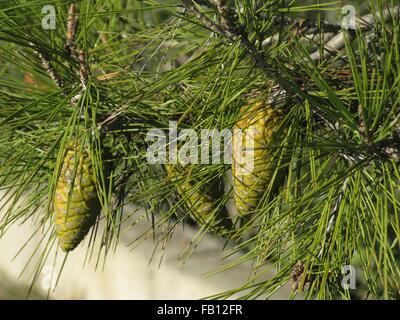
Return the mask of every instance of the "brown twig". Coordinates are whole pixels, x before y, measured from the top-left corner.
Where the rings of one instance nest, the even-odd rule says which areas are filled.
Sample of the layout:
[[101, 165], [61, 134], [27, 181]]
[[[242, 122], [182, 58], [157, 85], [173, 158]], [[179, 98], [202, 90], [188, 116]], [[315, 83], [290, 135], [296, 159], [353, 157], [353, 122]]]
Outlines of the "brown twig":
[[74, 42], [76, 32], [77, 28], [78, 18], [76, 14], [76, 9], [74, 4], [72, 3], [69, 8], [68, 12], [67, 29], [67, 40], [68, 42], [73, 44]]
[[235, 34], [238, 37], [240, 33], [235, 22], [233, 18], [232, 12], [229, 9], [227, 5], [227, 1], [225, 0], [219, 0], [217, 1], [216, 2], [216, 6], [218, 11], [220, 15], [220, 20], [224, 29], [226, 30], [227, 34], [231, 39], [235, 38]]
[[[49, 75], [59, 89], [63, 90], [64, 88], [64, 84], [63, 80], [61, 76], [56, 70], [53, 66], [50, 60], [50, 58], [45, 51], [41, 50], [41, 49], [38, 45], [31, 41], [30, 40], [30, 44], [33, 48], [35, 53], [41, 61], [41, 64], [43, 68]], [[63, 95], [66, 95], [64, 91], [62, 91]]]
[[78, 20], [78, 16], [75, 4], [73, 2], [69, 8], [68, 12], [67, 27], [67, 38], [65, 46], [67, 52], [71, 58], [79, 64], [79, 73], [82, 90], [86, 90], [89, 74], [89, 70], [84, 53], [81, 49], [78, 55], [75, 43], [75, 37], [77, 29]]
[[75, 37], [77, 29], [78, 19], [78, 18], [75, 5], [72, 3], [69, 8], [68, 12], [67, 27], [67, 39], [65, 44], [65, 48], [68, 54], [77, 62], [79, 62], [79, 60], [76, 54], [75, 43]]
[[83, 90], [87, 89], [86, 88], [86, 85], [88, 81], [89, 73], [88, 66], [86, 62], [85, 56], [83, 51], [81, 50], [79, 53], [79, 57], [78, 57], [80, 69], [79, 72], [81, 83]]

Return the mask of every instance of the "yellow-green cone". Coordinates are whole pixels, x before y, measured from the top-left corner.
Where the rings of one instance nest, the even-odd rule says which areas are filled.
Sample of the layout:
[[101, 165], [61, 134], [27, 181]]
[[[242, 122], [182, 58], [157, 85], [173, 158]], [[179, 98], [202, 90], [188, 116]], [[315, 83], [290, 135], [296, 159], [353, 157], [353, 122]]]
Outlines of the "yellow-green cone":
[[87, 152], [74, 144], [70, 143], [67, 148], [64, 160], [56, 187], [54, 201], [55, 221], [55, 225], [61, 249], [67, 252], [73, 250], [83, 239], [95, 221], [101, 210], [101, 208], [96, 189], [91, 161]]
[[181, 170], [177, 169], [177, 166], [167, 165], [167, 172], [171, 178], [177, 180], [183, 180], [183, 182], [178, 184], [178, 192], [181, 198], [185, 199], [187, 207], [190, 211], [190, 215], [192, 219], [201, 225], [208, 225], [213, 232], [224, 237], [229, 238], [232, 233], [232, 223], [225, 210], [220, 210], [216, 212], [217, 209], [213, 198], [209, 195], [198, 190], [193, 184], [186, 180]]
[[[254, 210], [266, 189], [271, 179], [276, 167], [276, 161], [271, 160], [274, 149], [270, 147], [279, 143], [278, 129], [282, 120], [282, 114], [270, 106], [265, 104], [261, 101], [251, 100], [248, 105], [242, 108], [243, 117], [235, 124], [234, 129], [232, 143], [232, 168], [234, 183], [234, 197], [238, 214], [243, 216], [248, 214]], [[246, 148], [249, 144], [249, 139], [253, 140], [253, 148]]]

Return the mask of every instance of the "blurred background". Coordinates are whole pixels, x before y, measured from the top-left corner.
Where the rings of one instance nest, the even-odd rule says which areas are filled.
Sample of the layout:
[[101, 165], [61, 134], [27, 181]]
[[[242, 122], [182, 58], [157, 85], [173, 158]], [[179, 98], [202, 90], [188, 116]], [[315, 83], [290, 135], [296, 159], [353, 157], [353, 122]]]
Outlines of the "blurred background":
[[[122, 229], [121, 240], [115, 253], [110, 253], [105, 266], [93, 256], [87, 263], [87, 239], [69, 255], [59, 282], [55, 287], [57, 272], [61, 265], [62, 259], [57, 259], [60, 263], [45, 265], [37, 279], [37, 283], [29, 296], [30, 299], [46, 299], [50, 290], [50, 299], [199, 299], [241, 286], [248, 278], [252, 266], [247, 263], [228, 271], [211, 276], [207, 274], [227, 263], [238, 258], [237, 254], [224, 259], [222, 252], [225, 242], [210, 235], [206, 235], [190, 258], [183, 264], [182, 255], [189, 243], [199, 231], [187, 224], [177, 228], [167, 248], [154, 249], [156, 242], [151, 238], [133, 246], [127, 246], [151, 226], [147, 220], [136, 224], [134, 228], [130, 228], [132, 221], [126, 220]], [[32, 270], [25, 270], [28, 261], [33, 258], [29, 255], [37, 248], [41, 249], [40, 236], [35, 236], [35, 225], [29, 222], [10, 228], [0, 242], [0, 299], [26, 299], [31, 281]], [[284, 288], [273, 298], [286, 298], [291, 288]], [[265, 273], [265, 278], [270, 277], [274, 272], [272, 268]], [[26, 239], [31, 238], [28, 244], [16, 257], [17, 252], [25, 246]], [[56, 256], [54, 249], [51, 254]], [[51, 257], [47, 261], [54, 261]], [[30, 261], [33, 266], [34, 261]]]

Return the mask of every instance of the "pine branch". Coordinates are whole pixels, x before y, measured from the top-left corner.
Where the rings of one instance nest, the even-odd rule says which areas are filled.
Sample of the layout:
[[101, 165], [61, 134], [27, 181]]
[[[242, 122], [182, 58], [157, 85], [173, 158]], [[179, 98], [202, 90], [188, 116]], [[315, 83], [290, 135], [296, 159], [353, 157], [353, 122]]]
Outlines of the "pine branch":
[[72, 3], [69, 7], [68, 13], [67, 24], [67, 35], [66, 39], [65, 48], [68, 54], [77, 62], [79, 62], [79, 59], [76, 54], [75, 41], [75, 37], [77, 29], [78, 20], [78, 16], [76, 12], [76, 8], [74, 3]]
[[238, 40], [255, 62], [256, 66], [260, 68], [270, 77], [274, 71], [268, 63], [266, 58], [263, 53], [259, 52], [253, 43], [248, 39], [248, 35], [244, 29], [244, 27], [238, 26], [236, 19], [230, 9], [229, 9], [225, 0], [219, 1], [215, 1], [216, 6], [220, 16], [221, 22], [221, 27], [213, 22], [211, 25], [209, 19], [204, 16], [193, 4], [196, 0], [182, 0], [183, 5], [191, 12], [193, 12], [203, 23], [228, 40], [232, 43], [236, 42]]
[[[323, 49], [322, 56], [320, 50], [314, 51], [311, 55], [311, 59], [315, 61], [322, 59], [327, 59], [334, 55], [338, 52], [345, 47], [346, 39], [346, 33], [342, 31], [332, 38], [329, 42], [325, 44]], [[375, 18], [375, 14], [367, 14], [359, 18], [357, 18], [356, 22], [361, 31], [366, 31], [370, 30], [374, 28]], [[387, 21], [395, 15], [400, 16], [400, 5], [390, 8], [384, 10], [382, 17], [379, 12], [376, 17]], [[356, 32], [349, 32], [349, 39], [352, 40], [356, 37]]]
[[85, 56], [84, 52], [81, 50], [79, 53], [78, 57], [80, 69], [79, 70], [80, 80], [82, 88], [82, 91], [85, 91], [87, 87], [88, 78], [89, 76], [89, 71]]
[[270, 78], [277, 73], [271, 65], [267, 63], [267, 59], [264, 54], [258, 50], [254, 44], [250, 41], [247, 33], [244, 26], [239, 26], [238, 22], [235, 17], [233, 12], [227, 5], [227, 0], [217, 0], [216, 4], [220, 17], [222, 25], [225, 30], [225, 35], [233, 42], [239, 40], [241, 44], [255, 62], [256, 66], [263, 70], [264, 73]]
[[50, 58], [44, 50], [43, 50], [37, 45], [33, 42], [30, 42], [30, 44], [33, 48], [35, 53], [41, 61], [41, 64], [43, 68], [49, 75], [59, 89], [62, 90], [62, 94], [66, 96], [66, 94], [64, 90], [64, 82], [61, 76], [56, 70], [52, 64]]
[[183, 3], [184, 8], [194, 15], [198, 20], [202, 22], [204, 26], [213, 32], [221, 35], [226, 36], [225, 31], [222, 27], [215, 23], [195, 6], [200, 4], [201, 3], [196, 3], [196, 1], [190, 0], [182, 0], [182, 5]]
[[[322, 57], [319, 49], [311, 53], [310, 56], [313, 61], [329, 58], [339, 51], [344, 48], [346, 39], [341, 24], [334, 24], [326, 22], [319, 23], [306, 19], [295, 20], [288, 18], [283, 19], [283, 26], [288, 26], [292, 25], [298, 35], [303, 35], [305, 39], [312, 38], [321, 33], [321, 27], [326, 33], [322, 35], [322, 39], [329, 40], [324, 46]], [[182, 0], [185, 7], [191, 12], [209, 29], [225, 37], [233, 42], [236, 38], [241, 38], [243, 46], [247, 48], [253, 57], [257, 61], [257, 65], [262, 67], [267, 66], [258, 56], [257, 49], [248, 41], [248, 37], [244, 30], [235, 24], [234, 13], [228, 8], [226, 0], [215, 0], [215, 5], [220, 15], [222, 27], [216, 24], [194, 6], [195, 0]], [[374, 29], [375, 15], [371, 14], [367, 14], [357, 19], [358, 27], [363, 31]], [[377, 18], [381, 18], [386, 21], [392, 18], [394, 14], [400, 15], [400, 5], [383, 10], [383, 15], [377, 14]], [[262, 40], [262, 47], [266, 47], [272, 44], [279, 36], [279, 33]], [[356, 34], [353, 29], [348, 30], [351, 40], [355, 38]]]
[[89, 69], [85, 57], [84, 53], [81, 49], [78, 54], [75, 43], [75, 36], [77, 31], [78, 19], [78, 15], [76, 11], [75, 3], [71, 3], [68, 11], [67, 28], [67, 33], [66, 42], [64, 47], [69, 55], [74, 61], [78, 63], [79, 67], [79, 76], [82, 90], [74, 98], [73, 96], [72, 100], [75, 104], [79, 99], [82, 94], [86, 89], [89, 75]]
[[[76, 48], [74, 40], [77, 29], [77, 25], [78, 21], [75, 4], [73, 2], [69, 8], [68, 12], [67, 27], [67, 31], [66, 42], [64, 46], [69, 56], [75, 61], [79, 64], [79, 75], [80, 79], [81, 87], [82, 88], [79, 93], [70, 99], [70, 104], [75, 107], [78, 101], [82, 94], [86, 89], [89, 75], [89, 71], [87, 63], [83, 51], [80, 51], [78, 55], [76, 52]], [[43, 68], [50, 76], [55, 83], [57, 87], [61, 90], [63, 95], [68, 96], [64, 89], [65, 85], [63, 80], [61, 76], [52, 65], [50, 56], [43, 50], [39, 46], [32, 42], [30, 42], [35, 51], [35, 54], [41, 59]]]

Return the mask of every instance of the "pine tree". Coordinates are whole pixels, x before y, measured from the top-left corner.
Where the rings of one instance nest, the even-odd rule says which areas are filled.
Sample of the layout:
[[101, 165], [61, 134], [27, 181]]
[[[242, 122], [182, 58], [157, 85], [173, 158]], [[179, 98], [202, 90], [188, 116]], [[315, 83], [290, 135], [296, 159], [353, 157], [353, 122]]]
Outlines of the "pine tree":
[[[61, 177], [72, 185], [63, 189], [63, 213], [78, 212], [83, 202], [73, 203], [74, 199], [95, 199], [76, 187], [88, 181], [102, 210], [82, 230], [90, 240], [88, 254], [92, 252], [95, 243], [101, 242], [99, 257], [116, 249], [122, 222], [130, 218], [152, 220], [152, 228], [144, 236], [155, 233], [160, 241], [168, 241], [174, 228], [192, 218], [201, 232], [210, 232], [232, 244], [226, 247], [226, 255], [242, 250], [242, 258], [217, 271], [222, 272], [246, 261], [253, 262], [254, 273], [242, 287], [213, 297], [225, 298], [237, 293], [248, 299], [268, 297], [289, 281], [293, 284], [292, 299], [301, 291], [308, 299], [400, 298], [400, 174], [398, 168], [400, 153], [399, 137], [400, 79], [400, 7], [396, 1], [376, 0], [357, 7], [356, 29], [344, 28], [342, 24], [326, 22], [327, 13], [342, 19], [341, 2], [266, 0], [179, 0], [108, 1], [104, 0], [50, 1], [7, 0], [0, 3], [0, 131], [0, 184], [7, 206], [0, 222], [0, 238], [13, 225], [33, 220], [47, 245], [44, 252], [33, 252], [42, 258], [36, 270], [42, 268], [50, 250], [58, 245], [54, 214]], [[259, 135], [256, 167], [267, 171], [253, 176], [255, 189], [249, 184], [239, 187], [234, 183], [228, 192], [226, 177], [232, 174], [232, 163], [186, 164], [173, 174], [165, 163], [149, 163], [147, 133], [154, 128], [166, 131], [174, 120], [179, 130], [232, 129], [244, 119], [255, 119], [271, 131]], [[245, 214], [231, 213], [223, 232], [218, 226], [226, 216], [226, 204], [237, 192], [247, 205]], [[365, 287], [356, 291], [342, 285], [345, 266], [353, 266]], [[167, 141], [166, 152], [177, 145], [178, 155], [182, 155], [185, 138], [181, 137], [176, 141]], [[271, 264], [276, 267], [276, 275], [266, 281], [259, 277]], [[245, 107], [255, 103], [262, 109], [261, 117]], [[122, 210], [132, 204], [145, 210], [129, 212]], [[80, 160], [91, 169], [80, 173]], [[97, 229], [100, 220], [105, 226], [102, 235]], [[280, 114], [279, 121], [269, 116], [269, 112]], [[65, 179], [65, 161], [70, 168]], [[200, 236], [190, 244], [194, 248]]]

